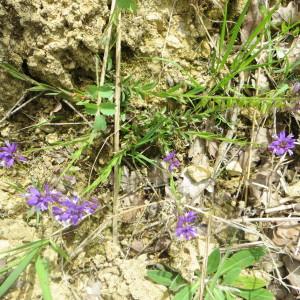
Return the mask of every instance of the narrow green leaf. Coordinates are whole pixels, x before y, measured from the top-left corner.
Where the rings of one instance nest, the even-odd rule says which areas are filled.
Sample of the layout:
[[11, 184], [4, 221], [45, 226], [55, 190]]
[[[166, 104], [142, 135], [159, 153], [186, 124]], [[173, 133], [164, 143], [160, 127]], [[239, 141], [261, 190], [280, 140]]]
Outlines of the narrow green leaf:
[[220, 262], [221, 258], [221, 256], [219, 248], [215, 248], [211, 253], [208, 258], [207, 269], [207, 274], [210, 274], [216, 272]]
[[24, 258], [20, 263], [10, 274], [2, 284], [1, 283], [0, 290], [0, 298], [5, 294], [18, 278], [21, 274], [23, 272], [40, 250], [40, 248], [37, 248], [32, 251], [28, 252], [24, 257]]
[[100, 173], [94, 182], [93, 182], [88, 186], [86, 188], [83, 192], [81, 196], [83, 196], [95, 190], [97, 186], [105, 182], [108, 178], [111, 173], [114, 166], [119, 165], [120, 165], [121, 162], [123, 157], [126, 153], [127, 152], [123, 151], [115, 155], [108, 163], [100, 172]]
[[184, 287], [177, 293], [175, 295], [173, 299], [174, 300], [192, 300], [193, 297], [199, 287], [199, 282], [197, 282], [190, 285]]
[[187, 285], [187, 283], [182, 277], [180, 274], [177, 274], [177, 275], [169, 287], [170, 290], [174, 292], [176, 292], [180, 289]]
[[273, 294], [269, 291], [265, 289], [256, 289], [258, 290], [246, 291], [240, 291], [237, 295], [242, 298], [248, 300], [274, 300], [275, 298]]
[[134, 11], [136, 11], [137, 7], [136, 0], [117, 0], [117, 6], [121, 9], [129, 10]]
[[230, 284], [231, 286], [242, 289], [246, 289], [253, 290], [261, 288], [267, 285], [267, 283], [264, 279], [253, 276], [240, 275], [239, 277]]
[[24, 244], [25, 245], [18, 246], [14, 248], [1, 251], [0, 252], [1, 258], [2, 256], [1, 254], [5, 254], [6, 255], [12, 252], [16, 252], [20, 253], [26, 251], [28, 251], [28, 248], [33, 248], [38, 247], [40, 246], [48, 243], [48, 240], [39, 240], [32, 242]]
[[115, 107], [116, 107], [114, 103], [110, 102], [105, 102], [107, 103], [101, 103], [99, 108], [101, 113], [104, 115], [109, 116], [111, 116], [115, 114]]
[[98, 131], [102, 131], [106, 130], [107, 126], [105, 118], [103, 115], [97, 115], [95, 119], [94, 125], [94, 129]]
[[62, 257], [66, 260], [68, 261], [69, 260], [69, 256], [68, 255], [62, 248], [57, 245], [54, 241], [50, 240], [50, 244], [53, 250], [56, 252]]
[[38, 256], [36, 260], [35, 266], [39, 281], [42, 292], [43, 300], [52, 300], [51, 292], [49, 284], [48, 267], [47, 263], [44, 259], [39, 256]]

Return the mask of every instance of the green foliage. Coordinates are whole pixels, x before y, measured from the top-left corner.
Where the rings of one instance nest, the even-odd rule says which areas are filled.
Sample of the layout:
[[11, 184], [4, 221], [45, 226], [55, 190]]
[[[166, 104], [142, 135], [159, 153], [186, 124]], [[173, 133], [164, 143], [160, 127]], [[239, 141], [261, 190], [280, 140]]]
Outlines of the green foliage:
[[115, 113], [115, 104], [111, 102], [101, 102], [98, 100], [105, 99], [108, 101], [112, 100], [114, 93], [114, 88], [110, 85], [99, 86], [95, 85], [89, 85], [86, 89], [83, 95], [79, 96], [87, 99], [83, 101], [79, 101], [75, 104], [79, 105], [84, 106], [85, 110], [87, 114], [95, 116], [95, 119], [93, 127], [94, 131], [105, 131], [107, 127], [106, 116], [113, 116]]
[[118, 8], [125, 10], [134, 11], [138, 10], [137, 9], [137, 7], [136, 0], [117, 0], [116, 3]]
[[[261, 257], [265, 255], [265, 248], [255, 248], [242, 250], [230, 256], [227, 254], [222, 257], [219, 249], [215, 248], [208, 257], [207, 268], [207, 282], [205, 292], [205, 300], [229, 300], [238, 299], [235, 297], [241, 297], [247, 300], [256, 300], [261, 299], [266, 300], [270, 300], [274, 299], [273, 294], [264, 288], [267, 284], [266, 280], [250, 275], [244, 275], [240, 272], [254, 265]], [[191, 284], [184, 280], [178, 273], [161, 270], [148, 270], [147, 277], [154, 282], [166, 286], [174, 295], [174, 300], [185, 299], [187, 300], [192, 299], [199, 287], [200, 283], [200, 277]]]
[[43, 299], [46, 300], [52, 300], [52, 298], [49, 283], [48, 266], [49, 268], [47, 261], [40, 256], [38, 256], [35, 263], [35, 267], [38, 277], [40, 285], [42, 291]]
[[67, 258], [67, 254], [57, 245], [51, 240], [43, 239], [10, 249], [0, 252], [0, 258], [3, 258], [6, 263], [3, 267], [0, 268], [0, 274], [6, 278], [0, 285], [0, 298], [4, 296], [14, 284], [30, 264], [34, 264], [41, 288], [43, 297], [44, 300], [52, 300], [49, 282], [49, 273], [48, 271], [49, 267], [47, 261], [42, 257], [42, 253], [46, 247], [50, 245], [52, 249], [58, 253], [62, 258]]

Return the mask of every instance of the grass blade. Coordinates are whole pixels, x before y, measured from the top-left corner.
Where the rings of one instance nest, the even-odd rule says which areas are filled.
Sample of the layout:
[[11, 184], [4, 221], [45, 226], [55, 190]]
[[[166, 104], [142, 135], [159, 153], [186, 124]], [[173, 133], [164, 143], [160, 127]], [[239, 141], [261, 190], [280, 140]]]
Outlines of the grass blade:
[[38, 256], [36, 261], [35, 266], [39, 281], [42, 292], [43, 299], [46, 300], [52, 300], [51, 292], [49, 284], [48, 267], [47, 262], [40, 256]]
[[24, 257], [24, 258], [20, 263], [10, 274], [2, 284], [1, 283], [0, 290], [0, 298], [5, 295], [5, 294], [10, 288], [18, 278], [21, 274], [31, 262], [38, 253], [40, 251], [40, 247], [39, 247], [37, 248], [36, 248], [32, 251], [28, 252]]

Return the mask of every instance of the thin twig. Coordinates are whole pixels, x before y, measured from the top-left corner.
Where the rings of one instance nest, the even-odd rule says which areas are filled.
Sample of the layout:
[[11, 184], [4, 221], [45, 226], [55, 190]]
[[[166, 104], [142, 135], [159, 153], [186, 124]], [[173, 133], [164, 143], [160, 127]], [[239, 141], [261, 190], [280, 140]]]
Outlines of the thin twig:
[[[119, 153], [120, 149], [120, 133], [119, 135], [120, 127], [120, 110], [121, 88], [121, 38], [122, 40], [121, 31], [121, 12], [119, 12], [118, 17], [117, 31], [116, 46], [116, 69], [115, 92], [115, 102], [116, 108], [114, 124], [114, 153]], [[114, 186], [113, 209], [113, 215], [114, 213], [113, 222], [113, 240], [116, 245], [118, 242], [118, 216], [117, 218], [119, 203], [119, 199], [118, 201], [120, 187], [119, 168], [118, 164], [114, 166]]]
[[208, 259], [209, 253], [209, 247], [211, 231], [211, 216], [209, 216], [208, 219], [208, 224], [207, 231], [205, 248], [205, 252], [203, 260], [201, 276], [200, 288], [200, 292], [199, 299], [202, 300], [203, 300], [204, 296], [205, 286], [205, 280], [206, 276]]
[[257, 222], [298, 222], [300, 221], [300, 217], [278, 217], [260, 218], [261, 217], [254, 218], [242, 217], [240, 218], [231, 220], [234, 222], [248, 223]]
[[[227, 147], [229, 143], [224, 141], [221, 144], [219, 147], [217, 158], [216, 158], [214, 166], [213, 178], [216, 179], [217, 176], [219, 172], [218, 172], [224, 158], [227, 152]], [[233, 109], [231, 117], [231, 123], [234, 125], [228, 131], [225, 138], [228, 139], [232, 139], [234, 134], [236, 131], [236, 126], [237, 118], [240, 110], [237, 106], [233, 108]]]
[[0, 123], [4, 122], [6, 120], [12, 115], [12, 111], [21, 103], [22, 103], [25, 98], [27, 95], [27, 90], [26, 90], [19, 99], [11, 108], [0, 121]]
[[92, 128], [93, 126], [86, 117], [77, 110], [70, 102], [65, 99], [61, 100], [66, 104], [81, 117], [88, 125], [88, 126]]

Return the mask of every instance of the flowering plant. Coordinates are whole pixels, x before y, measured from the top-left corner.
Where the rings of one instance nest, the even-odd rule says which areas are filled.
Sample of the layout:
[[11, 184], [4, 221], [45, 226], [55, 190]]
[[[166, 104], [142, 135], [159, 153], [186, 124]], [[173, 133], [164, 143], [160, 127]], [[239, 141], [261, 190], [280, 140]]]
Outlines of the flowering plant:
[[23, 162], [27, 160], [25, 157], [18, 153], [17, 149], [18, 147], [17, 143], [10, 143], [9, 141], [5, 141], [5, 145], [4, 147], [0, 147], [0, 166], [8, 168], [10, 168], [14, 165], [15, 161], [18, 161]]

